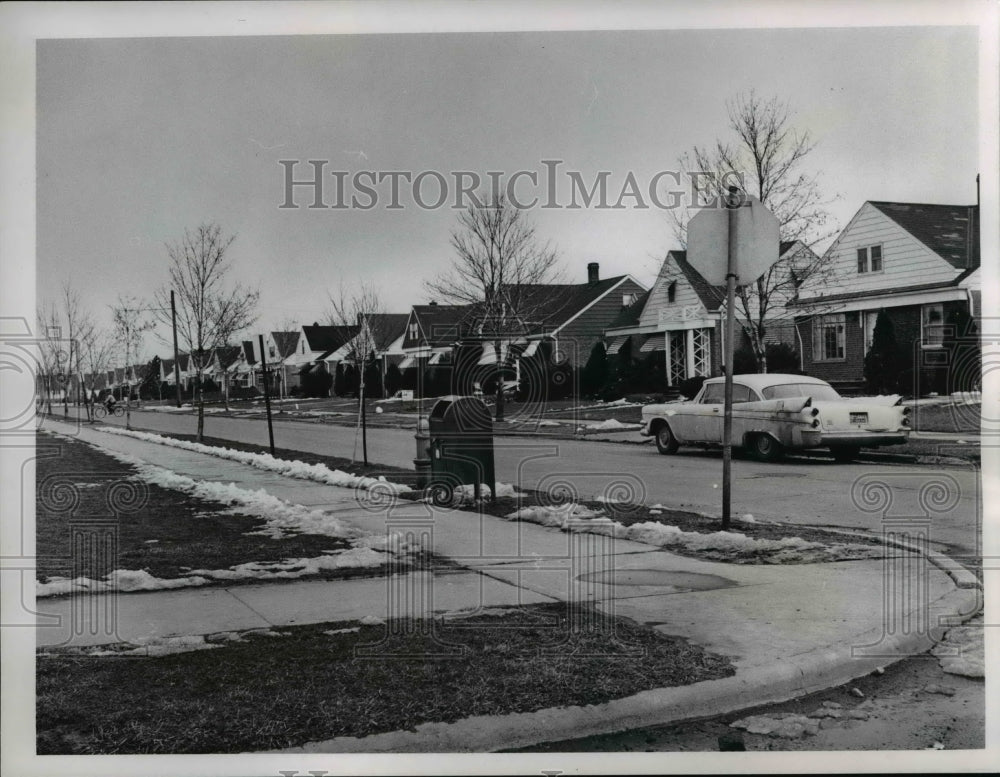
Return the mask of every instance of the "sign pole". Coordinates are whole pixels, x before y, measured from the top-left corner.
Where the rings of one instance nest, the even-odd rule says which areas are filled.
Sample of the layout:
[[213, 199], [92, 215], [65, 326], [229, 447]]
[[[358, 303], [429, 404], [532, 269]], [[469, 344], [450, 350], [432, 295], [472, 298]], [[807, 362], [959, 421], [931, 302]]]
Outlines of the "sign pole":
[[727, 291], [725, 344], [725, 371], [723, 446], [722, 530], [729, 530], [731, 518], [731, 474], [732, 452], [732, 412], [734, 360], [735, 320], [735, 291], [737, 276], [736, 255], [737, 229], [736, 220], [740, 203], [737, 187], [729, 187], [726, 205], [728, 212], [728, 240], [726, 281]]
[[262, 374], [264, 386], [264, 393], [268, 428], [270, 452], [273, 457], [275, 453], [273, 431], [268, 381], [268, 371], [266, 359], [263, 335], [259, 334], [259, 341], [261, 354]]
[[170, 293], [171, 307], [172, 335], [173, 344], [174, 370], [176, 397], [176, 405], [179, 409], [182, 404], [182, 391], [180, 382], [179, 369], [178, 343], [177, 334], [175, 294], [173, 289]]

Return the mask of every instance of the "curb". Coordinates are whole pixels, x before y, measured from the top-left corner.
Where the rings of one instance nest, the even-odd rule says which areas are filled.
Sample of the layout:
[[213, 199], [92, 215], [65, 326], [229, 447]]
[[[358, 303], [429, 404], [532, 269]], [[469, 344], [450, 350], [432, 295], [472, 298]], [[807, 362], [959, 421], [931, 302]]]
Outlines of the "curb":
[[[930, 634], [886, 635], [873, 630], [854, 637], [855, 642], [879, 647], [877, 655], [857, 655], [851, 646], [821, 648], [763, 666], [752, 667], [732, 677], [676, 687], [655, 689], [597, 705], [542, 709], [531, 713], [471, 717], [451, 723], [424, 723], [411, 730], [403, 730], [363, 737], [339, 737], [268, 753], [494, 752], [577, 738], [722, 715], [762, 705], [782, 702], [849, 682], [902, 659], [928, 651], [936, 641]], [[979, 605], [979, 594], [957, 588], [932, 603], [939, 624], [946, 617], [966, 619], [974, 615]]]

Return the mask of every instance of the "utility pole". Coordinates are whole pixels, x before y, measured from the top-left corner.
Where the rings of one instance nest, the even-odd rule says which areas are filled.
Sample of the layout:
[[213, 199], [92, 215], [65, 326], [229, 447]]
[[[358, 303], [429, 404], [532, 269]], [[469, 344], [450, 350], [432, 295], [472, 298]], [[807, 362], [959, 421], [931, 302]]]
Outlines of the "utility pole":
[[271, 411], [268, 382], [268, 371], [265, 352], [263, 335], [259, 334], [259, 341], [261, 353], [262, 374], [264, 386], [264, 392], [267, 420], [270, 452], [273, 457], [275, 452]]
[[173, 346], [175, 386], [176, 392], [176, 405], [179, 409], [182, 404], [182, 399], [181, 386], [179, 378], [179, 362], [176, 315], [175, 293], [172, 289], [170, 293], [171, 307]]

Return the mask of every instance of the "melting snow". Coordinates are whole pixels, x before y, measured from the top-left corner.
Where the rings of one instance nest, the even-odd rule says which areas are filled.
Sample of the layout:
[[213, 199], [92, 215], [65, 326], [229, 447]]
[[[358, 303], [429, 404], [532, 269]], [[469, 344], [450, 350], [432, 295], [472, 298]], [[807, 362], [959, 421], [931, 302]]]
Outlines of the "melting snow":
[[735, 561], [760, 560], [767, 563], [807, 563], [851, 559], [876, 558], [884, 556], [884, 550], [878, 546], [838, 543], [827, 545], [816, 542], [809, 542], [797, 537], [787, 537], [779, 540], [755, 539], [740, 533], [720, 531], [710, 533], [686, 532], [677, 527], [654, 522], [645, 522], [626, 526], [574, 503], [557, 507], [526, 507], [505, 517], [511, 520], [522, 520], [558, 528], [565, 531], [579, 531], [600, 534], [661, 547], [674, 547], [691, 552], [698, 552], [715, 559]]
[[616, 419], [608, 419], [599, 423], [586, 426], [585, 428], [589, 430], [625, 430], [640, 429], [642, 424], [626, 424], [621, 422]]
[[397, 494], [411, 490], [408, 486], [387, 481], [384, 477], [375, 478], [355, 475], [338, 470], [331, 470], [322, 464], [307, 464], [299, 460], [290, 461], [276, 458], [269, 454], [244, 452], [231, 449], [208, 446], [198, 443], [166, 437], [159, 435], [114, 427], [109, 427], [101, 430], [107, 433], [125, 436], [235, 461], [263, 470], [277, 473], [284, 476], [313, 481], [340, 487], [351, 488], [387, 490]]

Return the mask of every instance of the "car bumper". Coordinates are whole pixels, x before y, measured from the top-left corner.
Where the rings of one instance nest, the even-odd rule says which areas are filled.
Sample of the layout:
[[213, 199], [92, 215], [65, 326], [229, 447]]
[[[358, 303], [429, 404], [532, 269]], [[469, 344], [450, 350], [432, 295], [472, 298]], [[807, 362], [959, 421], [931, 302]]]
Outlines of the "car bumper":
[[818, 445], [822, 447], [851, 446], [869, 447], [904, 444], [908, 439], [908, 432], [871, 432], [850, 430], [842, 432], [823, 432]]

